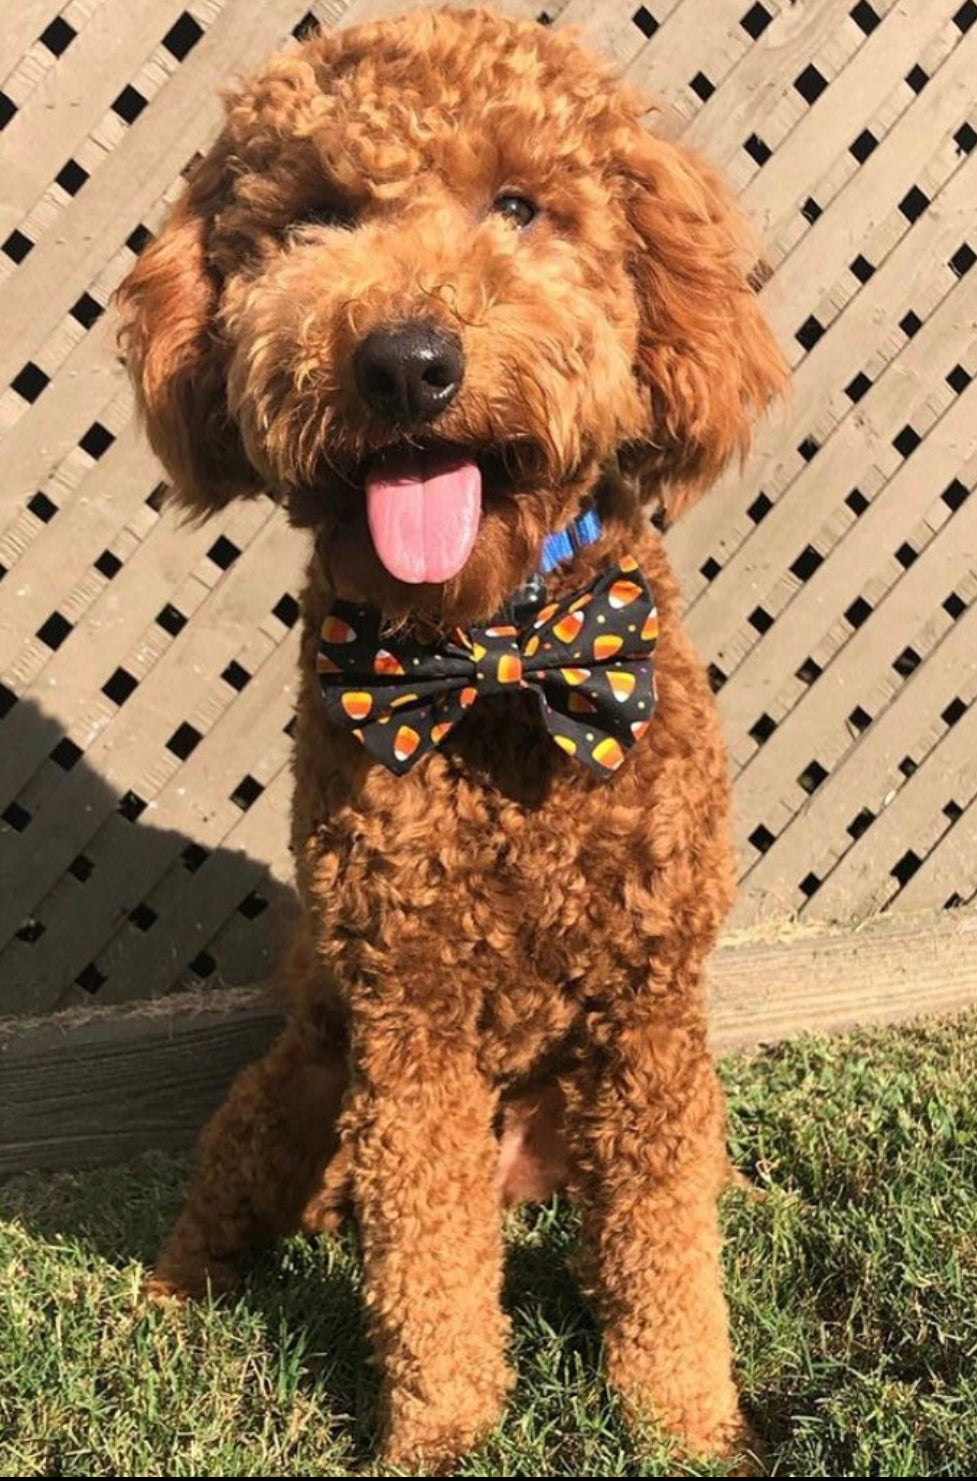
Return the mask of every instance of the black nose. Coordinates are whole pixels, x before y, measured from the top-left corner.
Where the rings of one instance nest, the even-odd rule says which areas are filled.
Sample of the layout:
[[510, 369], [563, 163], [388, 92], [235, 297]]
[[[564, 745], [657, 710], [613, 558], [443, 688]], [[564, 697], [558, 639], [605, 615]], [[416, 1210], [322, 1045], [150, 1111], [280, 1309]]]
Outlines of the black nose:
[[464, 358], [460, 341], [454, 334], [431, 323], [422, 322], [374, 331], [359, 345], [354, 358], [355, 377], [360, 392], [372, 409], [388, 420], [421, 423], [429, 421], [445, 410], [460, 389], [464, 374]]

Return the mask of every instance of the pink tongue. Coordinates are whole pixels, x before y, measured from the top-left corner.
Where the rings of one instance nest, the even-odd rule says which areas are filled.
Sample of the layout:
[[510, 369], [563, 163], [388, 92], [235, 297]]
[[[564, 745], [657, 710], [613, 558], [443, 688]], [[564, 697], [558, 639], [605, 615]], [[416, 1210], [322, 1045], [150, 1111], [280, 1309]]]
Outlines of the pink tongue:
[[468, 559], [477, 533], [481, 510], [481, 474], [475, 462], [451, 461], [420, 455], [396, 466], [369, 473], [366, 483], [367, 515], [373, 543], [381, 562], [396, 579], [412, 584], [444, 582], [456, 574]]

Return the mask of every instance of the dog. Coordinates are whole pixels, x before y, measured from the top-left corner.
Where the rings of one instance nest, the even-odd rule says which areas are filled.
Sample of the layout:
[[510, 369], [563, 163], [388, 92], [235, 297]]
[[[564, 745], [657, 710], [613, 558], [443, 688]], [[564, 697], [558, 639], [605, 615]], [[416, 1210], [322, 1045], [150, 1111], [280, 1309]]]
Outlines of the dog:
[[264, 1059], [243, 1072], [203, 1136], [188, 1202], [158, 1261], [153, 1292], [191, 1297], [232, 1284], [246, 1248], [296, 1229], [330, 1229], [350, 1206], [361, 1234], [369, 1324], [382, 1374], [382, 1452], [388, 1465], [448, 1467], [498, 1423], [512, 1382], [501, 1299], [503, 1205], [565, 1187], [582, 1209], [581, 1279], [602, 1325], [607, 1377], [636, 1423], [659, 1425], [683, 1455], [736, 1456], [749, 1440], [733, 1382], [716, 1205], [726, 1171], [723, 1100], [708, 1049], [703, 967], [733, 894], [727, 765], [711, 688], [681, 629], [677, 590], [651, 510], [671, 520], [749, 445], [753, 422], [784, 385], [784, 364], [749, 281], [743, 226], [724, 188], [701, 159], [646, 127], [647, 106], [567, 34], [475, 9], [415, 14], [309, 38], [227, 93], [224, 128], [119, 292], [124, 348], [149, 437], [172, 479], [172, 500], [193, 518], [267, 492], [310, 537], [294, 762], [293, 847], [304, 922], [290, 953], [288, 1027]]

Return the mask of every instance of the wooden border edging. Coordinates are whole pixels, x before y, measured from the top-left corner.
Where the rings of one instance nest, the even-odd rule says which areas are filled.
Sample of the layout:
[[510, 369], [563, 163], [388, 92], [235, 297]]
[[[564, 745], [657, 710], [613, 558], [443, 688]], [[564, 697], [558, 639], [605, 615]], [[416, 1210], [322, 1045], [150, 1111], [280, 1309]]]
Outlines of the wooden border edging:
[[711, 967], [713, 1036], [718, 1049], [730, 1050], [781, 1040], [801, 1032], [836, 1032], [862, 1025], [952, 1012], [977, 1004], [977, 912], [955, 911], [884, 915], [850, 927], [784, 924], [729, 935], [714, 955]]
[[[31, 1168], [79, 1167], [119, 1161], [150, 1148], [174, 1149], [189, 1146], [239, 1068], [261, 1054], [282, 1021], [265, 990], [230, 990], [218, 993], [183, 995], [124, 1010], [76, 1011], [43, 1019], [0, 1021], [0, 1175]], [[714, 955], [711, 967], [714, 1041], [718, 1050], [742, 1049], [780, 1040], [802, 1031], [838, 1031], [859, 1024], [949, 1012], [977, 1004], [977, 913], [947, 912], [917, 916], [886, 916], [854, 928], [785, 925], [732, 935]]]
[[75, 1011], [27, 1021], [0, 1021], [0, 1176], [30, 1168], [84, 1167], [121, 1161], [149, 1149], [179, 1149], [191, 1145], [237, 1071], [262, 1053], [281, 1024], [281, 1016], [264, 991], [230, 991], [181, 995], [122, 1010]]

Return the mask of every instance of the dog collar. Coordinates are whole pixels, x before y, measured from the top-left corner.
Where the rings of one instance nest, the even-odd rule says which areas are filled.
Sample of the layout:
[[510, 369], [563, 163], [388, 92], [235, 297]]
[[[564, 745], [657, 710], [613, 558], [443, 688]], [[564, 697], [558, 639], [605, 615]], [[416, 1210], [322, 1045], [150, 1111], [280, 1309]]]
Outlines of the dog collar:
[[540, 561], [540, 573], [546, 575], [582, 549], [597, 542], [602, 533], [602, 523], [595, 507], [590, 505], [571, 521], [563, 530], [549, 534], [544, 539]]
[[595, 506], [589, 505], [563, 529], [547, 535], [543, 542], [538, 569], [523, 584], [510, 594], [499, 615], [505, 620], [521, 623], [547, 603], [546, 576], [581, 550], [597, 542], [603, 532], [601, 520]]

